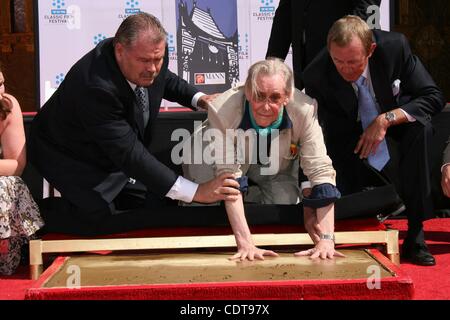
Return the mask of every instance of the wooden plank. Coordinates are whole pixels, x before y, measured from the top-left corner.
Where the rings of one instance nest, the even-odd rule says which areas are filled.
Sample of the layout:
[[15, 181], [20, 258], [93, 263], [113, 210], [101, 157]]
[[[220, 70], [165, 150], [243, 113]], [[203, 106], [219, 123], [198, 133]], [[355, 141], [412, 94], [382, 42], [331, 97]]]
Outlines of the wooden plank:
[[[136, 238], [114, 239], [99, 239], [77, 240], [56, 240], [42, 241], [42, 252], [46, 253], [57, 252], [74, 252], [104, 250], [130, 250], [153, 249], [176, 249], [201, 248], [235, 247], [236, 243], [233, 235], [222, 235], [220, 236], [205, 236], [173, 237]], [[253, 239], [256, 246], [308, 245], [313, 243], [307, 233], [286, 233], [284, 234], [254, 234]], [[380, 243], [387, 243], [388, 236], [386, 231], [367, 231], [363, 232], [335, 232], [336, 244], [357, 244]]]

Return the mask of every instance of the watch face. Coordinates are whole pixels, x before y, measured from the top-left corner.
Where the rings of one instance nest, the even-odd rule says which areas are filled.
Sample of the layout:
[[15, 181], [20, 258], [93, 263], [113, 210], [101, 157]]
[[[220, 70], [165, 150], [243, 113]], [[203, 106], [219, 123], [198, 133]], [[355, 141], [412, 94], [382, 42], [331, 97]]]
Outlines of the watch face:
[[395, 114], [392, 112], [387, 112], [386, 115], [386, 119], [390, 122], [395, 121]]

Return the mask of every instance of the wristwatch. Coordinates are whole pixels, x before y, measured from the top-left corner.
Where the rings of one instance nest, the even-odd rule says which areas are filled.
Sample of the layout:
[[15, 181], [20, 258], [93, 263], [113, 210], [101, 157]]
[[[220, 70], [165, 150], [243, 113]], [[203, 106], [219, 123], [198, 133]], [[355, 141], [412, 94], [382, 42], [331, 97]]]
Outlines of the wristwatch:
[[394, 112], [389, 111], [385, 113], [385, 119], [390, 123], [394, 123], [396, 119], [396, 116]]
[[335, 237], [334, 234], [322, 234], [319, 236], [320, 240], [332, 240], [333, 242], [335, 241]]

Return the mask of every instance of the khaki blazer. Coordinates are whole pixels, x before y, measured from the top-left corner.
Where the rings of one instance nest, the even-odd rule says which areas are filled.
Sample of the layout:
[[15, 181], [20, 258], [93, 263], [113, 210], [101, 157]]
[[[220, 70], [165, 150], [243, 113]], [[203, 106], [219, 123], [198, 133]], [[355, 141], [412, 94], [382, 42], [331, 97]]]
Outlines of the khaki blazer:
[[[213, 154], [215, 160], [222, 159], [222, 163], [218, 161], [205, 160], [200, 164], [190, 164], [183, 164], [185, 177], [196, 182], [201, 183], [206, 181], [225, 172], [232, 172], [238, 177], [248, 174], [250, 168], [254, 169], [255, 163], [255, 140], [249, 138], [245, 139], [245, 143], [238, 143], [236, 137], [227, 133], [235, 133], [241, 122], [244, 115], [245, 96], [243, 87], [236, 87], [228, 90], [215, 99], [208, 108], [208, 119], [195, 129], [193, 134], [187, 144], [190, 148], [184, 149], [185, 161], [194, 163], [194, 153], [203, 152], [203, 156]], [[272, 181], [277, 176], [290, 176], [295, 179], [298, 186], [298, 164], [302, 168], [304, 173], [311, 182], [313, 186], [325, 183], [336, 185], [335, 172], [325, 146], [321, 128], [317, 118], [317, 102], [295, 88], [292, 101], [285, 107], [292, 124], [292, 128], [279, 130], [278, 138], [272, 141], [271, 145], [269, 170], [260, 171], [261, 175], [255, 179], [250, 177], [260, 183]], [[212, 128], [215, 140], [204, 142], [210, 138], [207, 133]], [[238, 159], [238, 153], [245, 155]], [[250, 170], [253, 174], [256, 170]]]

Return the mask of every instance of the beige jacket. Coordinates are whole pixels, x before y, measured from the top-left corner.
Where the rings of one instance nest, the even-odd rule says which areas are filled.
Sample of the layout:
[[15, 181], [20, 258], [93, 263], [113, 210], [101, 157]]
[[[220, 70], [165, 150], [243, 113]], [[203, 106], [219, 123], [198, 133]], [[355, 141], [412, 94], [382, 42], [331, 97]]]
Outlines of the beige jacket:
[[[270, 153], [271, 161], [270, 176], [281, 174], [294, 175], [292, 169], [294, 162], [298, 161], [304, 173], [314, 186], [319, 184], [328, 183], [335, 185], [335, 171], [332, 166], [332, 162], [327, 153], [321, 129], [317, 117], [317, 102], [296, 89], [293, 98], [285, 108], [292, 122], [292, 128], [279, 130], [278, 145], [272, 140]], [[192, 139], [198, 142], [205, 138], [198, 135], [205, 135], [208, 129], [217, 129], [225, 136], [224, 140], [231, 142], [230, 135], [226, 135], [228, 129], [238, 129], [244, 115], [244, 108], [245, 96], [243, 87], [238, 87], [225, 92], [215, 99], [209, 107], [208, 118], [200, 127], [195, 130], [190, 142], [192, 147], [194, 143]], [[246, 174], [252, 162], [252, 156], [254, 156], [252, 139], [246, 139], [244, 144], [237, 144], [237, 139], [233, 139], [232, 143], [224, 143], [224, 148], [216, 147], [223, 145], [216, 140], [208, 145], [214, 149], [216, 159], [224, 159], [221, 165], [217, 160], [212, 164], [216, 177], [224, 172], [233, 172], [238, 177]], [[200, 183], [208, 179], [199, 177], [192, 177], [188, 174], [188, 178]], [[238, 150], [245, 155], [245, 160], [237, 161]], [[226, 161], [226, 154], [234, 156], [234, 161]], [[197, 175], [202, 175], [203, 170], [195, 170]], [[185, 173], [190, 171], [185, 169]], [[193, 138], [197, 135], [197, 139]]]

